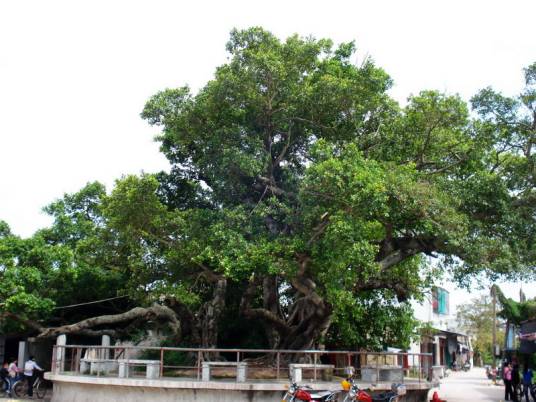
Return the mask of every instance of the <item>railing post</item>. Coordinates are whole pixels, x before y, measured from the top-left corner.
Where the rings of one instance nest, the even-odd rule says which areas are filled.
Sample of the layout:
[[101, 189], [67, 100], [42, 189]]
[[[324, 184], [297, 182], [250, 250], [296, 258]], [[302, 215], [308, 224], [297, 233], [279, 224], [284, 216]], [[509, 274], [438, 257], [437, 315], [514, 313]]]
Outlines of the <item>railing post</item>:
[[[100, 377], [101, 367], [102, 369], [102, 363], [100, 362], [98, 362], [96, 363], [97, 377]], [[96, 355], [99, 360], [102, 356], [102, 348], [96, 347]]]
[[70, 349], [71, 351], [71, 355], [69, 371], [72, 372], [74, 371], [74, 359], [75, 361], [74, 357], [75, 349]]
[[198, 351], [197, 366], [197, 379], [199, 382], [201, 375], [201, 351]]
[[53, 350], [51, 366], [51, 371], [55, 374], [57, 374], [56, 357], [56, 349], [57, 349], [56, 345], [53, 345]]
[[423, 363], [419, 368], [419, 376], [418, 380], [420, 384], [421, 382], [422, 372], [425, 368], [427, 365], [428, 364], [423, 364], [427, 361], [425, 360], [427, 359], [424, 358], [420, 359]]
[[81, 352], [81, 348], [76, 348], [75, 361], [75, 371], [78, 375], [80, 372], [80, 366]]
[[57, 349], [56, 348], [57, 356], [56, 356], [58, 368], [58, 373], [60, 373], [64, 371], [66, 354], [66, 347], [65, 349], [66, 341], [66, 335], [63, 334], [58, 336], [56, 341]]
[[316, 383], [317, 379], [317, 353], [314, 353], [314, 370], [313, 368], [314, 374], [314, 380]]
[[376, 357], [376, 384], [378, 384], [380, 379], [379, 372], [379, 357], [381, 357], [377, 354], [375, 355]]
[[276, 372], [276, 380], [280, 379], [279, 378], [280, 372], [280, 352], [278, 351], [276, 355], [276, 365], [277, 363]]
[[125, 349], [126, 367], [125, 365], [125, 378], [129, 378], [130, 376], [130, 361], [129, 363], [130, 355], [130, 349], [131, 348], [127, 347]]
[[161, 379], [163, 377], [164, 365], [164, 350], [162, 347], [160, 350], [160, 375]]

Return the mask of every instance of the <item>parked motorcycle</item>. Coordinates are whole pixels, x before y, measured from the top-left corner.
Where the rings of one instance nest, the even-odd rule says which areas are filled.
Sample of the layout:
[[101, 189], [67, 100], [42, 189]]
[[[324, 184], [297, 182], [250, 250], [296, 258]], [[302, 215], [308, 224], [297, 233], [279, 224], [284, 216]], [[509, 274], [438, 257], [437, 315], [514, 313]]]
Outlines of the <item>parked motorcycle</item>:
[[464, 372], [468, 372], [471, 368], [471, 366], [469, 362], [466, 362], [462, 367], [462, 369]]
[[391, 387], [391, 391], [381, 393], [377, 395], [372, 395], [363, 390], [359, 388], [357, 384], [350, 380], [351, 385], [350, 389], [343, 402], [351, 402], [355, 401], [362, 402], [395, 402], [399, 401], [400, 397], [406, 394], [406, 386], [403, 384], [399, 384], [393, 383]]
[[327, 390], [323, 391], [317, 391], [308, 386], [299, 386], [295, 383], [292, 383], [289, 387], [282, 400], [282, 402], [298, 402], [307, 401], [328, 402], [332, 402], [337, 400], [337, 396], [341, 391], [331, 391]]

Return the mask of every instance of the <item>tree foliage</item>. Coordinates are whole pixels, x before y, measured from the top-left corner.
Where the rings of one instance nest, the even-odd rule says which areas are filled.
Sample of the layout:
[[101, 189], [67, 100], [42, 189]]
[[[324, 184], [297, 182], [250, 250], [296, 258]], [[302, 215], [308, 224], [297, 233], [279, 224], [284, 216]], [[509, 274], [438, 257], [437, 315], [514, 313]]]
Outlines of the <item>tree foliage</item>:
[[515, 300], [506, 297], [498, 286], [494, 284], [493, 290], [496, 294], [499, 302], [503, 309], [499, 313], [500, 316], [512, 324], [519, 326], [524, 321], [536, 319], [536, 298], [517, 302]]
[[[484, 295], [477, 298], [473, 298], [470, 303], [458, 306], [457, 315], [457, 320], [461, 328], [464, 332], [472, 337], [472, 344], [475, 355], [475, 361], [479, 361], [484, 364], [493, 364], [493, 358], [492, 353], [493, 341], [492, 337], [493, 331], [493, 308], [490, 296]], [[504, 340], [504, 331], [496, 330], [497, 337], [496, 344], [503, 344]], [[500, 325], [501, 321], [499, 316], [498, 323]]]
[[[528, 221], [525, 203], [531, 199], [532, 181], [522, 193], [513, 183], [509, 172], [496, 166], [497, 153], [524, 161], [530, 158], [510, 150], [502, 151], [502, 138], [492, 134], [494, 125], [481, 110], [487, 101], [479, 93], [472, 102], [480, 118], [471, 118], [468, 107], [459, 97], [428, 90], [410, 98], [406, 107], [400, 108], [386, 94], [392, 82], [385, 72], [368, 60], [359, 67], [350, 62], [355, 45], [346, 43], [335, 49], [330, 41], [292, 37], [282, 42], [263, 29], [233, 31], [228, 45], [231, 61], [217, 69], [214, 79], [194, 95], [185, 87], [158, 93], [148, 101], [142, 116], [162, 128], [161, 148], [172, 164], [174, 177], [204, 189], [196, 197], [205, 199], [215, 217], [227, 217], [225, 240], [229, 246], [196, 256], [196, 260], [211, 271], [236, 281], [249, 282], [240, 309], [245, 317], [262, 321], [271, 333], [272, 345], [308, 347], [334, 322], [343, 324], [343, 317], [358, 311], [368, 297], [401, 302], [418, 293], [438, 272], [422, 263], [422, 255], [439, 256], [443, 267], [461, 281], [481, 273], [511, 277], [529, 273], [533, 267], [532, 244], [533, 216]], [[487, 104], [492, 111], [498, 105]]]
[[[534, 66], [527, 68], [527, 90], [517, 99], [509, 99], [486, 88], [473, 99], [474, 116], [460, 97], [427, 90], [409, 98], [406, 107], [401, 107], [386, 93], [393, 83], [387, 73], [368, 58], [360, 66], [351, 63], [356, 49], [352, 42], [334, 46], [330, 40], [292, 36], [283, 41], [261, 28], [232, 31], [228, 44], [229, 62], [217, 68], [213, 79], [195, 94], [187, 87], [163, 90], [149, 99], [141, 116], [162, 130], [157, 139], [172, 168], [168, 173], [123, 177], [108, 196], [98, 186], [67, 197], [47, 209], [57, 218], [52, 228], [38, 232], [48, 248], [70, 254], [66, 270], [83, 271], [85, 266], [106, 285], [101, 294], [127, 294], [131, 303], [147, 305], [157, 302], [173, 310], [181, 324], [180, 333], [183, 342], [207, 346], [218, 345], [218, 335], [235, 333], [246, 326], [254, 334], [263, 333], [259, 343], [279, 348], [312, 348], [317, 342], [352, 347], [406, 344], [412, 328], [407, 300], [419, 297], [437, 276], [446, 271], [461, 282], [480, 274], [510, 278], [534, 274], [534, 185], [532, 143], [535, 135], [534, 100]], [[18, 263], [18, 257], [9, 256], [3, 266]], [[31, 274], [34, 264], [25, 264], [25, 277]], [[40, 309], [46, 313], [57, 299]], [[51, 263], [49, 272], [61, 271]], [[355, 332], [358, 324], [367, 330]]]
[[43, 323], [59, 324], [84, 318], [91, 314], [96, 314], [123, 309], [127, 304], [119, 301], [116, 307], [106, 306], [90, 306], [74, 309], [62, 310], [63, 306], [82, 303], [117, 296], [126, 275], [114, 265], [110, 247], [111, 243], [106, 239], [101, 207], [102, 200], [105, 195], [104, 187], [98, 183], [90, 183], [78, 192], [64, 197], [43, 209], [55, 219], [51, 227], [37, 231], [31, 238], [23, 239], [11, 233], [6, 225], [1, 225], [5, 228], [0, 235], [0, 261], [1, 275], [0, 298], [2, 302], [2, 331], [7, 333], [32, 330]]

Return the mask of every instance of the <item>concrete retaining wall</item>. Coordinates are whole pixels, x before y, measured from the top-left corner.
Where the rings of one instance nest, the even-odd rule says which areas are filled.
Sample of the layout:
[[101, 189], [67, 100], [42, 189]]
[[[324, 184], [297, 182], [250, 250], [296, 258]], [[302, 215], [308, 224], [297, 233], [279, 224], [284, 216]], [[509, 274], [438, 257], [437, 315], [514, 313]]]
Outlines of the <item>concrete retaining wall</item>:
[[[44, 376], [54, 382], [54, 389], [52, 402], [115, 402], [119, 401], [138, 402], [174, 402], [178, 401], [201, 402], [277, 402], [281, 400], [287, 385], [283, 383], [255, 382], [245, 383], [218, 381], [203, 382], [199, 381], [163, 380], [165, 379], [153, 380], [130, 378], [126, 379], [73, 375], [54, 375], [48, 373]], [[430, 385], [423, 383], [407, 384], [408, 392], [400, 402], [426, 402]], [[322, 386], [331, 389], [336, 389], [339, 384], [334, 383]], [[315, 388], [323, 389], [321, 384], [315, 384]], [[387, 389], [390, 384], [383, 384], [381, 388]]]
[[283, 393], [280, 391], [237, 391], [219, 390], [179, 389], [153, 388], [114, 386], [103, 386], [73, 383], [62, 383], [54, 383], [54, 390], [52, 402], [115, 402], [119, 401], [138, 402], [173, 402], [180, 401], [203, 402], [277, 402], [281, 400]]

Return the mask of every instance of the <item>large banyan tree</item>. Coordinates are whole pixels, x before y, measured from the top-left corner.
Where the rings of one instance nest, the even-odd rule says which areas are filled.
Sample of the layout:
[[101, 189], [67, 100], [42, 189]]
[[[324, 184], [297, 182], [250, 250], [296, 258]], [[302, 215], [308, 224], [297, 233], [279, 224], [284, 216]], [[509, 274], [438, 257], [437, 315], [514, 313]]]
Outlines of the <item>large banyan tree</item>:
[[[228, 62], [217, 69], [213, 79], [194, 94], [188, 87], [160, 91], [147, 102], [141, 116], [162, 130], [157, 139], [172, 168], [168, 173], [123, 178], [103, 201], [96, 224], [109, 240], [99, 242], [126, 279], [122, 290], [133, 303], [155, 303], [166, 310], [152, 311], [157, 319], [173, 322], [174, 333], [193, 344], [211, 347], [222, 343], [218, 336], [232, 325], [251, 338], [260, 334], [270, 348], [307, 349], [327, 340], [335, 344], [368, 346], [378, 336], [382, 343], [394, 343], [405, 326], [412, 325], [407, 299], [418, 296], [440, 272], [447, 272], [460, 282], [479, 275], [510, 278], [534, 275], [536, 176], [533, 148], [536, 137], [536, 64], [526, 69], [526, 91], [511, 99], [486, 88], [472, 99], [473, 115], [462, 98], [429, 90], [410, 97], [403, 108], [387, 95], [392, 79], [368, 58], [357, 64], [353, 42], [334, 47], [331, 41], [294, 36], [282, 41], [260, 27], [230, 33]], [[93, 326], [104, 330], [114, 323], [109, 320]], [[134, 318], [120, 317], [124, 326]]]

